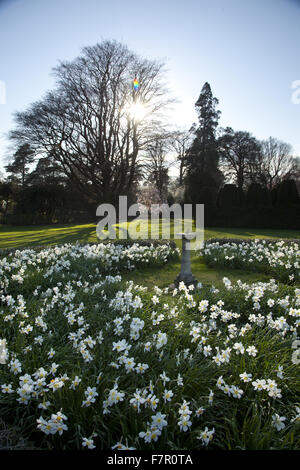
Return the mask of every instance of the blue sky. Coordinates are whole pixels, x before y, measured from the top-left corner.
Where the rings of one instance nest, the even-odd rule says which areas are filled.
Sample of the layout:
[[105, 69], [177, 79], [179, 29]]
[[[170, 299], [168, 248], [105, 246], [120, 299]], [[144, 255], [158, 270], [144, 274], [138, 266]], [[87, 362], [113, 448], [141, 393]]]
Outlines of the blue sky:
[[61, 60], [71, 60], [79, 55], [82, 47], [92, 45], [105, 39], [116, 39], [144, 57], [165, 60], [168, 71], [167, 78], [171, 91], [181, 102], [174, 108], [173, 119], [174, 125], [188, 129], [196, 119], [194, 105], [205, 82], [209, 81], [213, 93], [219, 100], [221, 113], [220, 125], [248, 131], [258, 138], [263, 139], [273, 136], [292, 144], [295, 155], [300, 155], [300, 104], [292, 103], [292, 83], [300, 79], [300, 0], [142, 0], [136, 1], [106, 0], [0, 0], [0, 85], [5, 83], [5, 104], [0, 104], [0, 170], [3, 169], [4, 157], [7, 153], [7, 140], [5, 135], [13, 126], [13, 112], [25, 109], [30, 103], [39, 99], [55, 84], [50, 70]]

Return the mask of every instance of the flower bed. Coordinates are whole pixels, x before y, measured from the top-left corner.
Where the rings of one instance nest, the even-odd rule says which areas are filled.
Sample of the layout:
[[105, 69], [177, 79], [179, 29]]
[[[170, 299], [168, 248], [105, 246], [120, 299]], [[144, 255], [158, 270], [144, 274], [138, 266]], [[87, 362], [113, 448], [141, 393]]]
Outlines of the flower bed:
[[77, 276], [77, 272], [88, 273], [93, 270], [93, 277], [105, 273], [116, 273], [124, 271], [131, 271], [137, 268], [163, 265], [170, 259], [178, 257], [179, 251], [172, 243], [156, 244], [144, 244], [133, 243], [127, 245], [114, 243], [85, 244], [66, 244], [48, 248], [17, 250], [0, 259], [0, 290], [5, 292], [11, 288], [15, 287], [14, 292], [22, 291], [30, 288], [36, 277], [41, 278], [44, 285], [55, 280], [57, 276], [64, 278]]
[[205, 287], [193, 291], [181, 284], [179, 289], [148, 289], [123, 280], [114, 269], [165, 261], [175, 253], [168, 246], [162, 251], [142, 251], [138, 247], [122, 256], [116, 248], [69, 247], [65, 246], [35, 253], [19, 252], [2, 263], [2, 278], [9, 279], [1, 286], [0, 329], [2, 339], [0, 397], [2, 419], [23, 425], [23, 434], [42, 448], [67, 449], [91, 448], [102, 449], [200, 449], [208, 447], [214, 449], [300, 449], [300, 366], [293, 358], [293, 345], [299, 334], [300, 312], [300, 289], [279, 285], [274, 281], [249, 285], [238, 282], [234, 285], [225, 277], [223, 288]]
[[257, 240], [227, 240], [224, 239], [220, 241], [208, 240], [199, 254], [203, 255], [207, 265], [214, 267], [221, 266], [232, 268], [250, 270], [259, 272], [263, 272], [285, 283], [292, 283], [300, 281], [300, 248], [299, 241], [291, 241]]

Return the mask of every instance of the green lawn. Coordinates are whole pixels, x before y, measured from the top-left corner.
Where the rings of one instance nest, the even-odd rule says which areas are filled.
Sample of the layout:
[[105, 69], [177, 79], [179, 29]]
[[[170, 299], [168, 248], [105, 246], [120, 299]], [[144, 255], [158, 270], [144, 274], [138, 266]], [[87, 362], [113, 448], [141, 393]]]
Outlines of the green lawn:
[[[96, 224], [86, 224], [82, 225], [32, 226], [0, 226], [0, 248], [13, 248], [32, 247], [40, 245], [53, 245], [67, 243], [84, 242], [97, 242], [96, 228]], [[248, 272], [240, 270], [212, 269], [206, 266], [202, 257], [196, 256], [194, 250], [191, 253], [191, 268], [194, 275], [198, 281], [204, 284], [213, 284], [219, 287], [224, 276], [234, 280], [240, 279], [245, 282], [251, 282], [267, 280], [267, 276], [260, 273]], [[300, 231], [286, 230], [233, 229], [219, 228], [207, 228], [204, 235], [205, 239], [212, 238], [300, 238]], [[159, 275], [156, 269], [145, 269], [126, 274], [126, 279], [132, 280], [136, 283], [148, 286], [158, 285], [160, 287], [165, 287], [171, 284], [180, 270], [180, 262], [173, 261], [159, 269]], [[181, 240], [176, 240], [176, 244], [181, 248]]]
[[[78, 241], [83, 243], [88, 242], [97, 242], [98, 240], [96, 233], [96, 225], [92, 224], [74, 225], [70, 224], [68, 225], [30, 226], [0, 226], [0, 249], [7, 248], [18, 248], [42, 245], [53, 245], [67, 243], [74, 243]], [[281, 230], [245, 229], [207, 228], [204, 235], [205, 239], [212, 238], [300, 238], [300, 230]]]
[[52, 245], [68, 243], [75, 243], [76, 241], [85, 242], [96, 242], [97, 240], [96, 232], [94, 224], [76, 225], [69, 224], [67, 225], [21, 226], [0, 226], [0, 249], [7, 248], [12, 248], [31, 247], [41, 245]]
[[[214, 285], [219, 288], [223, 283], [222, 280], [225, 277], [229, 277], [233, 282], [240, 279], [243, 282], [247, 282], [268, 281], [269, 276], [263, 274], [240, 270], [226, 269], [216, 269], [207, 267], [202, 257], [191, 254], [191, 270], [196, 279], [204, 285]], [[126, 280], [131, 280], [136, 284], [146, 286], [150, 288], [156, 285], [161, 288], [167, 287], [173, 283], [177, 275], [180, 271], [180, 261], [177, 262], [171, 261], [164, 266], [159, 268], [159, 274], [157, 268], [152, 268], [140, 270], [136, 270], [133, 272], [126, 273]]]

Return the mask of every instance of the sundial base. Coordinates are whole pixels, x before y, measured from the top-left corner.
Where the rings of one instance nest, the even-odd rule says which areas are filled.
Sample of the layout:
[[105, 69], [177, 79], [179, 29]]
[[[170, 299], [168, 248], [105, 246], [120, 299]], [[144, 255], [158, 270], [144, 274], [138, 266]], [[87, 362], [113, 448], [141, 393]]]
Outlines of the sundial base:
[[196, 288], [196, 286], [198, 282], [196, 278], [191, 274], [193, 273], [182, 274], [180, 273], [176, 278], [174, 281], [175, 287], [178, 287], [180, 282], [182, 282], [187, 286], [194, 285]]

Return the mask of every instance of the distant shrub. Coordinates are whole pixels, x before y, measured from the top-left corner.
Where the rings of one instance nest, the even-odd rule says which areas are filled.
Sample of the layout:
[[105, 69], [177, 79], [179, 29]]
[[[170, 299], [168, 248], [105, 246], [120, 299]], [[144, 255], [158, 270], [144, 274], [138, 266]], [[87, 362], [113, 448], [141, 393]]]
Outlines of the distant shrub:
[[271, 196], [267, 188], [263, 187], [261, 184], [257, 183], [251, 183], [247, 191], [246, 196], [246, 202], [248, 206], [253, 207], [263, 207], [270, 206], [271, 204]]
[[285, 180], [280, 183], [280, 184], [278, 188], [278, 197], [277, 204], [280, 206], [286, 205], [299, 204], [300, 200], [298, 191], [295, 180]]
[[220, 190], [218, 196], [218, 201], [217, 203], [218, 207], [222, 208], [233, 207], [237, 207], [241, 205], [243, 201], [242, 200], [241, 194], [237, 187], [233, 184], [225, 184]]

